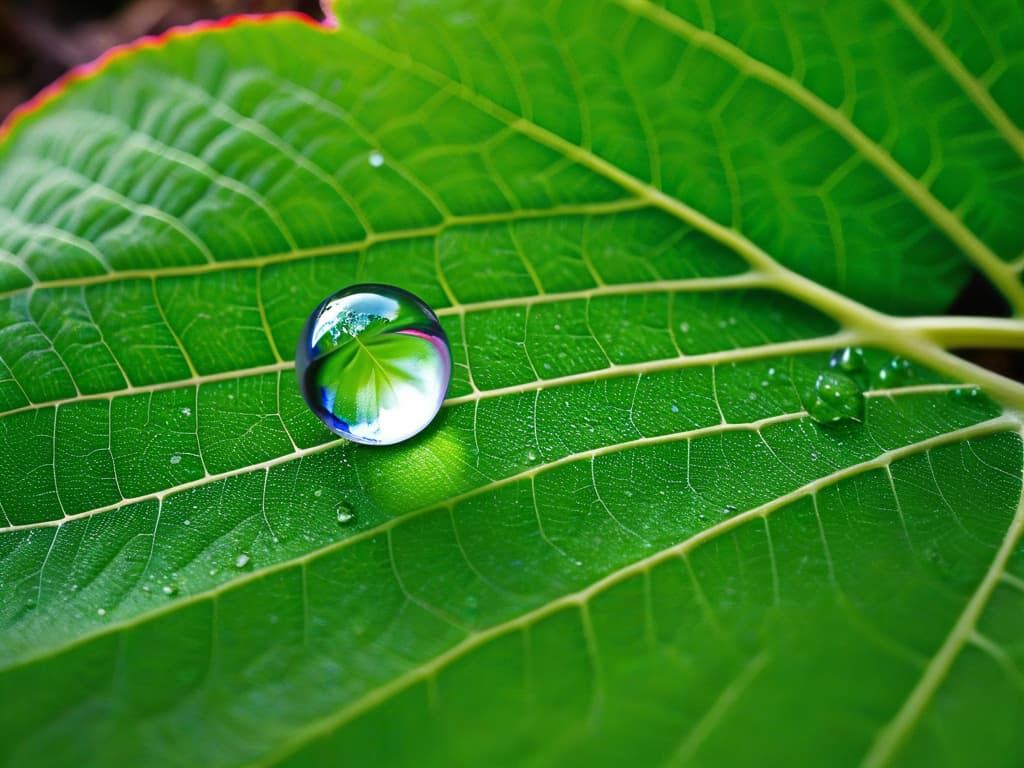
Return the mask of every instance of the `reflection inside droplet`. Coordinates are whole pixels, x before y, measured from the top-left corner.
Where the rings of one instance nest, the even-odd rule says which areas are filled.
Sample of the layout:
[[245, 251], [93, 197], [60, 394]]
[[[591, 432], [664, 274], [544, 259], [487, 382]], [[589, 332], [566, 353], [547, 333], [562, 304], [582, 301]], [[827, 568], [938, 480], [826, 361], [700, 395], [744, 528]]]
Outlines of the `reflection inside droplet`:
[[385, 445], [401, 442], [422, 431], [435, 418], [446, 393], [451, 372], [451, 360], [448, 341], [435, 314], [420, 299], [398, 287], [366, 283], [343, 289], [324, 300], [311, 314], [301, 334], [296, 353], [296, 377], [305, 402], [329, 429], [345, 438], [361, 443]]

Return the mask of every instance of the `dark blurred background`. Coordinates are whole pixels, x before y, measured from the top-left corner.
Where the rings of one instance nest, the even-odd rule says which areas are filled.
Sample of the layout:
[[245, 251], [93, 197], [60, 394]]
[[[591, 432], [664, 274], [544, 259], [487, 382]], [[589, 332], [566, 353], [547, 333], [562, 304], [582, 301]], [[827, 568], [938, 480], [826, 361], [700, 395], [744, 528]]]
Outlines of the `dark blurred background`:
[[[111, 46], [201, 19], [215, 19], [234, 14], [297, 10], [319, 20], [324, 17], [318, 0], [128, 0], [0, 0], [0, 121], [16, 106], [74, 66], [94, 59]], [[981, 276], [975, 276], [950, 310], [953, 314], [1008, 315], [1008, 308], [1000, 295]], [[982, 365], [1024, 381], [1024, 355], [1003, 350], [965, 350], [960, 353]]]
[[318, 0], [0, 0], [0, 121], [14, 108], [73, 66], [90, 61], [112, 46], [200, 19], [214, 19], [238, 13], [261, 13], [286, 10], [298, 10], [318, 19], [324, 18]]

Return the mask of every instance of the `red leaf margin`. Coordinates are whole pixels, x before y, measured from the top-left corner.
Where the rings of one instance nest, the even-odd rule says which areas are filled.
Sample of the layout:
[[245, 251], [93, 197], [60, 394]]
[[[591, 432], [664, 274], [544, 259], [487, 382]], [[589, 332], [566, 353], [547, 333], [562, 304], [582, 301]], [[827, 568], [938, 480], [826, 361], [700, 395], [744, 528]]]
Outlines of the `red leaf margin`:
[[160, 33], [141, 37], [135, 40], [111, 47], [94, 60], [73, 67], [27, 101], [14, 108], [0, 124], [0, 143], [8, 138], [17, 125], [27, 117], [37, 112], [58, 98], [70, 86], [80, 81], [91, 79], [101, 73], [109, 64], [142, 50], [158, 49], [175, 40], [196, 35], [222, 32], [238, 26], [270, 24], [284, 20], [299, 22], [319, 30], [328, 32], [338, 27], [338, 21], [331, 6], [331, 0], [320, 0], [325, 19], [321, 22], [303, 13], [295, 11], [281, 11], [257, 14], [236, 14], [213, 20], [200, 20], [189, 24], [172, 27]]

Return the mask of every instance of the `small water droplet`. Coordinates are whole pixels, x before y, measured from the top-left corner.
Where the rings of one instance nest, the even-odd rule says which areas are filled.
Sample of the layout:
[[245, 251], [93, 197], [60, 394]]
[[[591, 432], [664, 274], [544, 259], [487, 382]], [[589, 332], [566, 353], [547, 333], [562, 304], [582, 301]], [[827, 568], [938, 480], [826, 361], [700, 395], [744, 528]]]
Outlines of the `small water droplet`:
[[181, 409], [181, 414], [186, 417], [187, 417], [191, 416], [192, 412], [191, 408], [187, 407], [185, 407]]
[[340, 502], [336, 507], [336, 512], [337, 522], [343, 525], [352, 522], [356, 516], [353, 508], [348, 502]]
[[811, 452], [810, 455], [811, 459], [816, 461], [818, 458], [818, 453], [814, 452]]
[[208, 572], [209, 576], [216, 576], [219, 572], [220, 571], [216, 568], [210, 568]]
[[818, 375], [811, 391], [805, 393], [804, 400], [805, 408], [814, 420], [822, 424], [835, 424], [850, 421], [863, 421], [864, 411], [864, 397], [860, 386], [850, 376], [836, 369], [830, 369]]
[[678, 405], [672, 403], [671, 407], [671, 411], [674, 413], [678, 413], [679, 409]]
[[368, 161], [371, 166], [375, 168], [380, 167], [384, 164], [384, 158], [381, 152], [374, 150], [370, 152], [368, 157]]
[[102, 617], [106, 615], [106, 609], [104, 608], [98, 608], [97, 610], [97, 614]]
[[731, 504], [725, 506], [722, 510], [722, 515], [729, 515], [737, 511], [737, 507]]
[[250, 555], [243, 553], [238, 555], [235, 561], [235, 568], [241, 569], [245, 567], [250, 561]]
[[172, 455], [170, 458], [170, 463], [173, 465], [177, 465], [181, 460], [181, 456], [179, 455]]
[[768, 369], [768, 376], [773, 378], [776, 374], [776, 370], [773, 366]]
[[537, 461], [537, 453], [533, 449], [529, 449], [527, 453], [527, 463], [532, 464]]
[[162, 591], [165, 595], [172, 596], [176, 594], [178, 590], [176, 586], [172, 585], [165, 585], [162, 587]]
[[189, 519], [185, 519], [183, 522], [183, 525], [186, 526], [190, 526], [190, 521]]
[[145, 583], [142, 587], [142, 591], [146, 593], [150, 593], [151, 589], [150, 585], [146, 584]]
[[681, 332], [685, 334], [690, 332], [690, 327], [689, 323], [685, 322], [682, 322], [679, 327]]
[[79, 584], [72, 584], [70, 588], [71, 592], [76, 592], [79, 588]]
[[748, 399], [751, 401], [755, 401], [757, 398], [757, 394], [754, 392], [749, 392], [748, 395]]
[[317, 498], [321, 497], [323, 492], [322, 489], [316, 489], [314, 492], [314, 496]]
[[902, 385], [914, 377], [913, 363], [905, 358], [898, 356], [894, 356], [875, 373], [874, 382], [878, 387], [890, 388]]
[[[447, 390], [451, 372], [451, 358], [447, 338], [436, 315], [421, 299], [398, 287], [378, 284], [366, 284], [349, 286], [327, 297], [309, 316], [297, 343], [295, 371], [302, 397], [313, 412], [332, 432], [355, 442], [388, 446], [412, 437], [427, 427], [438, 413]], [[382, 367], [391, 372], [384, 378], [377, 373]]]

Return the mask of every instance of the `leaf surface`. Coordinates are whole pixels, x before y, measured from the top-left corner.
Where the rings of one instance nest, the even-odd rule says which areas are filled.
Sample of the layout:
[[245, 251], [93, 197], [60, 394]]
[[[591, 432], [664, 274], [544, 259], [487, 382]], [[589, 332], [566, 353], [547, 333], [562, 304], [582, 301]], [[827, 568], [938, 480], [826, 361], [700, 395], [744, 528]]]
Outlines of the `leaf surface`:
[[[901, 0], [800, 5], [618, 2], [443, 2], [354, 2], [337, 30], [282, 15], [178, 32], [115, 54], [12, 123], [0, 149], [0, 689], [7, 691], [0, 752], [8, 765], [335, 765], [341, 758], [395, 764], [783, 764], [1016, 765], [1024, 753], [1024, 572], [1020, 387], [951, 357], [905, 315], [942, 312], [975, 267], [1021, 309], [1022, 182], [1021, 10], [1014, 2], [913, 8]], [[380, 449], [334, 440], [297, 395], [291, 359], [301, 324], [324, 295], [353, 282], [397, 283], [436, 308], [452, 345], [454, 372], [447, 402], [434, 426], [408, 443]], [[808, 393], [837, 348], [864, 347], [865, 420], [824, 427], [807, 414]]]

